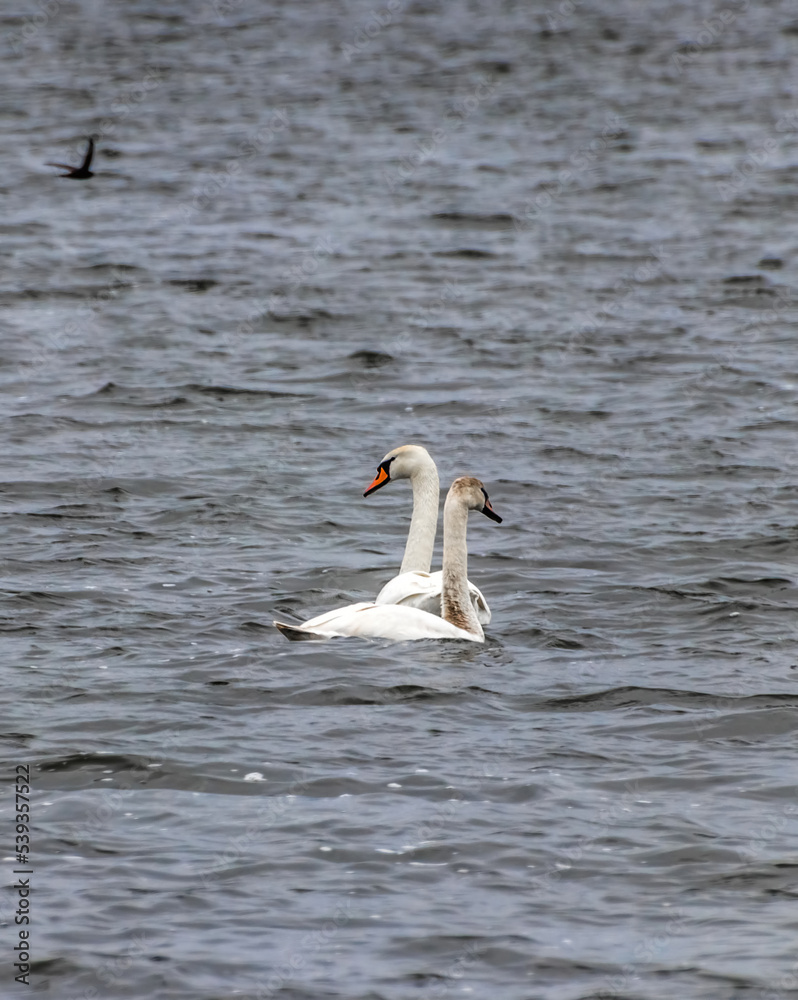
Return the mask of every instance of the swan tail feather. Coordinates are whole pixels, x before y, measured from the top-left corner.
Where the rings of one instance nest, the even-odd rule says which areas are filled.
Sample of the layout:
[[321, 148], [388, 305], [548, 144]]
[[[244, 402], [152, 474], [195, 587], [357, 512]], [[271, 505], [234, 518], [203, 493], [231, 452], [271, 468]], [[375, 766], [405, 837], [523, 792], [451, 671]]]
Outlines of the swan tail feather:
[[318, 640], [327, 637], [323, 634], [300, 627], [274, 620], [273, 625], [288, 639], [294, 641], [303, 641]]

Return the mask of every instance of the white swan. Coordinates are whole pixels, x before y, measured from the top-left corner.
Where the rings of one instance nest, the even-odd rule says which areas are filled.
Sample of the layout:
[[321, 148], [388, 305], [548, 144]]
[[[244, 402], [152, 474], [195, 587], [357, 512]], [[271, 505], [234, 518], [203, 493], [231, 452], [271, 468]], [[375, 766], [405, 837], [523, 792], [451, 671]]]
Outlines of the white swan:
[[[376, 477], [363, 494], [368, 496], [395, 479], [410, 478], [413, 491], [413, 512], [403, 559], [399, 574], [383, 586], [374, 601], [379, 604], [416, 607], [437, 615], [441, 613], [442, 571], [430, 573], [430, 569], [437, 526], [440, 492], [439, 479], [435, 463], [425, 448], [418, 445], [404, 445], [388, 453], [379, 464]], [[491, 622], [491, 612], [481, 591], [469, 581], [468, 586], [471, 600], [480, 623], [485, 626]]]
[[274, 625], [290, 640], [323, 639], [341, 636], [357, 636], [369, 638], [386, 638], [399, 641], [435, 638], [457, 638], [483, 643], [484, 634], [471, 601], [468, 590], [466, 533], [468, 510], [478, 510], [499, 523], [502, 519], [493, 511], [487, 493], [479, 480], [471, 477], [462, 477], [455, 480], [448, 493], [444, 509], [444, 524], [442, 618], [415, 607], [362, 602], [331, 611], [296, 626], [275, 621]]

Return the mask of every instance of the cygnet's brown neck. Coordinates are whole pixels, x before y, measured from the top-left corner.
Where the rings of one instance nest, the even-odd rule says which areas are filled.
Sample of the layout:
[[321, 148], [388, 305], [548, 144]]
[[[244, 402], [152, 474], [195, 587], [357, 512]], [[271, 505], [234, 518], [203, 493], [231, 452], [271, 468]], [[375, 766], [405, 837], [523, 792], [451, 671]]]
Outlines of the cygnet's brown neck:
[[442, 589], [442, 618], [456, 626], [483, 638], [484, 633], [470, 599], [467, 574], [467, 522], [469, 509], [463, 497], [450, 490], [445, 503], [444, 510], [443, 572]]

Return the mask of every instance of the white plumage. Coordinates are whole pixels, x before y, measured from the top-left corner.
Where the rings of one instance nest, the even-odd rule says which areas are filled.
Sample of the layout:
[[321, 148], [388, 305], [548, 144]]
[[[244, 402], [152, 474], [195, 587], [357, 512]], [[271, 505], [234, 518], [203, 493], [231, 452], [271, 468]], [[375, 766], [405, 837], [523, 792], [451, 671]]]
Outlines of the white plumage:
[[480, 642], [484, 641], [484, 634], [470, 597], [467, 578], [467, 558], [466, 529], [469, 510], [480, 510], [493, 520], [502, 521], [494, 512], [482, 483], [473, 477], [462, 477], [454, 481], [448, 493], [444, 511], [444, 543], [441, 591], [442, 616], [402, 604], [357, 603], [324, 613], [297, 626], [275, 621], [275, 626], [291, 640], [322, 639], [344, 636], [391, 639], [396, 641], [451, 638]]
[[[442, 571], [430, 572], [438, 518], [440, 491], [438, 472], [434, 461], [425, 448], [419, 445], [404, 445], [389, 452], [380, 463], [375, 479], [365, 492], [366, 497], [393, 480], [409, 478], [413, 491], [413, 511], [400, 573], [385, 584], [375, 599], [375, 603], [383, 605], [393, 604], [422, 609], [432, 614], [441, 615]], [[491, 613], [485, 597], [474, 584], [468, 581], [469, 596], [480, 624], [487, 625], [491, 620]]]

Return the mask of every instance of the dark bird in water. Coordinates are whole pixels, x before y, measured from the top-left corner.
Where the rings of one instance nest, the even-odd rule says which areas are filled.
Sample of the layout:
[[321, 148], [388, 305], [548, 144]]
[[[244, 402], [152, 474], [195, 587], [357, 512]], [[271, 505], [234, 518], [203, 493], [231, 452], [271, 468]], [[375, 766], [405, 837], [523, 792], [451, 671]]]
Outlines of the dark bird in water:
[[88, 146], [82, 163], [77, 167], [71, 166], [61, 163], [50, 162], [46, 164], [66, 170], [68, 172], [58, 176], [63, 177], [73, 179], [86, 179], [91, 177], [95, 174], [89, 169], [93, 157], [94, 147], [94, 141], [92, 137], [88, 137]]

